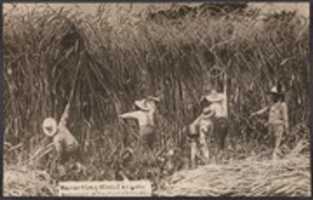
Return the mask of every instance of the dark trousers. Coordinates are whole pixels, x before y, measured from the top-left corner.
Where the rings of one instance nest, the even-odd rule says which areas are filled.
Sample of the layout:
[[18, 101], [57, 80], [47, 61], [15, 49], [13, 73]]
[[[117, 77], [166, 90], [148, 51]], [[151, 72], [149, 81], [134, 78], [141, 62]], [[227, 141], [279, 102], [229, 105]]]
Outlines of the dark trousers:
[[225, 140], [228, 133], [228, 120], [225, 118], [214, 118], [212, 119], [214, 128], [213, 133], [215, 140], [217, 143], [219, 149], [223, 150], [225, 147]]

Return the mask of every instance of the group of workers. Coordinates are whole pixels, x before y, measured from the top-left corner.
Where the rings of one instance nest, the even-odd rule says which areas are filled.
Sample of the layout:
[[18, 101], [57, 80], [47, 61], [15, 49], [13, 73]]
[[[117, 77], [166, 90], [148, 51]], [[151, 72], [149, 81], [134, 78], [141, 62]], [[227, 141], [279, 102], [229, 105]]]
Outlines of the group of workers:
[[[204, 162], [208, 163], [210, 159], [208, 144], [208, 138], [215, 135], [216, 141], [220, 151], [224, 149], [225, 141], [229, 127], [227, 105], [227, 98], [226, 89], [222, 92], [217, 92], [215, 88], [211, 88], [200, 100], [202, 113], [192, 123], [187, 126], [187, 132], [190, 139], [190, 159], [192, 167], [196, 166], [196, 158], [199, 153], [201, 154]], [[53, 138], [53, 142], [58, 155], [59, 166], [64, 166], [65, 162], [71, 157], [75, 158], [78, 168], [84, 168], [79, 160], [81, 157], [78, 150], [79, 146], [78, 142], [66, 126], [70, 106], [67, 105], [59, 123], [53, 118], [48, 118], [44, 120], [42, 128], [46, 135]], [[157, 132], [155, 118], [155, 114], [160, 98], [150, 96], [140, 100], [135, 101], [134, 104], [137, 109], [134, 111], [119, 115], [119, 119], [133, 119], [137, 120], [139, 127], [139, 139], [138, 146], [139, 152], [145, 152], [153, 148]], [[270, 134], [274, 136], [275, 140], [272, 155], [273, 159], [277, 159], [277, 156], [284, 132], [288, 132], [289, 128], [287, 106], [284, 100], [284, 95], [280, 87], [275, 86], [269, 91], [270, 101], [268, 106], [250, 115], [252, 117], [268, 112], [268, 125]]]

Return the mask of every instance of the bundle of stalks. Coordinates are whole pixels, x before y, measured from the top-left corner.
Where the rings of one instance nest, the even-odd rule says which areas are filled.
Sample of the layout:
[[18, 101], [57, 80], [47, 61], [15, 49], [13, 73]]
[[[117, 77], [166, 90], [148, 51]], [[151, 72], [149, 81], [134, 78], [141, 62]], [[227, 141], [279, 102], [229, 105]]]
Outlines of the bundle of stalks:
[[27, 168], [23, 168], [19, 166], [13, 167], [12, 166], [4, 168], [4, 196], [53, 196], [57, 195], [56, 185], [52, 178], [44, 171], [36, 170]]
[[294, 154], [294, 150], [292, 154], [280, 160], [268, 160], [258, 161], [254, 159], [247, 159], [243, 161], [235, 161], [227, 164], [221, 165], [212, 164], [204, 166], [194, 170], [181, 171], [163, 180], [162, 185], [160, 190], [156, 192], [156, 195], [161, 196], [309, 196], [311, 192], [310, 182], [311, 178], [310, 171], [310, 159], [308, 155], [304, 155]]

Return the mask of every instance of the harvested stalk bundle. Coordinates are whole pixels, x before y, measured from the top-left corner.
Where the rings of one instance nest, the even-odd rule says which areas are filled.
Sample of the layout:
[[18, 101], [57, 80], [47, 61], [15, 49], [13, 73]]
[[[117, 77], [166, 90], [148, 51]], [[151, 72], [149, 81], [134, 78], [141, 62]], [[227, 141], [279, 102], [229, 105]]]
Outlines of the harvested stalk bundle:
[[217, 165], [213, 164], [201, 167], [197, 169], [188, 171], [181, 171], [166, 179], [162, 182], [161, 189], [155, 193], [159, 196], [310, 196], [310, 164], [309, 156], [294, 156], [294, 157], [286, 159], [274, 161], [270, 160], [256, 161], [247, 160], [238, 162], [238, 161], [224, 165]]
[[35, 170], [26, 168], [21, 170], [21, 167], [9, 168], [9, 167], [4, 170], [4, 196], [53, 196], [57, 195], [56, 189], [56, 185], [49, 175], [44, 171]]
[[48, 145], [44, 147], [40, 147], [33, 155], [28, 161], [29, 162], [35, 161], [38, 160], [43, 157], [49, 153], [53, 151], [54, 147], [54, 145], [55, 144], [52, 143], [48, 144]]

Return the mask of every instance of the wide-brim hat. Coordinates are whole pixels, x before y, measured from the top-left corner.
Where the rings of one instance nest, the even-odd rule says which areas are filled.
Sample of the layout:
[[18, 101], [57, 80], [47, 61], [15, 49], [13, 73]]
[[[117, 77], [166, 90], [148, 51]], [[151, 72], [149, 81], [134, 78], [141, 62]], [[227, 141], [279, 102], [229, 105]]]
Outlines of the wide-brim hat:
[[145, 99], [141, 99], [143, 100], [137, 100], [134, 102], [135, 106], [137, 106], [139, 109], [147, 111], [150, 110], [148, 107]]
[[46, 118], [43, 122], [42, 126], [44, 134], [46, 134], [46, 135], [51, 137], [55, 135], [57, 131], [57, 123], [55, 119], [50, 117], [48, 118]]
[[278, 89], [279, 88], [275, 86], [273, 87], [272, 87], [270, 91], [267, 93], [271, 94], [278, 95], [283, 95], [283, 92], [282, 91]]
[[149, 101], [160, 102], [160, 98], [159, 97], [149, 96], [145, 99]]
[[148, 104], [150, 100], [151, 101], [156, 102], [160, 102], [160, 99], [158, 97], [148, 96], [147, 98], [139, 100], [136, 100], [134, 103], [138, 108], [146, 111], [152, 110], [151, 109]]
[[224, 100], [224, 97], [221, 95], [217, 93], [213, 93], [215, 94], [210, 94], [204, 97], [205, 100], [209, 102], [219, 102]]

